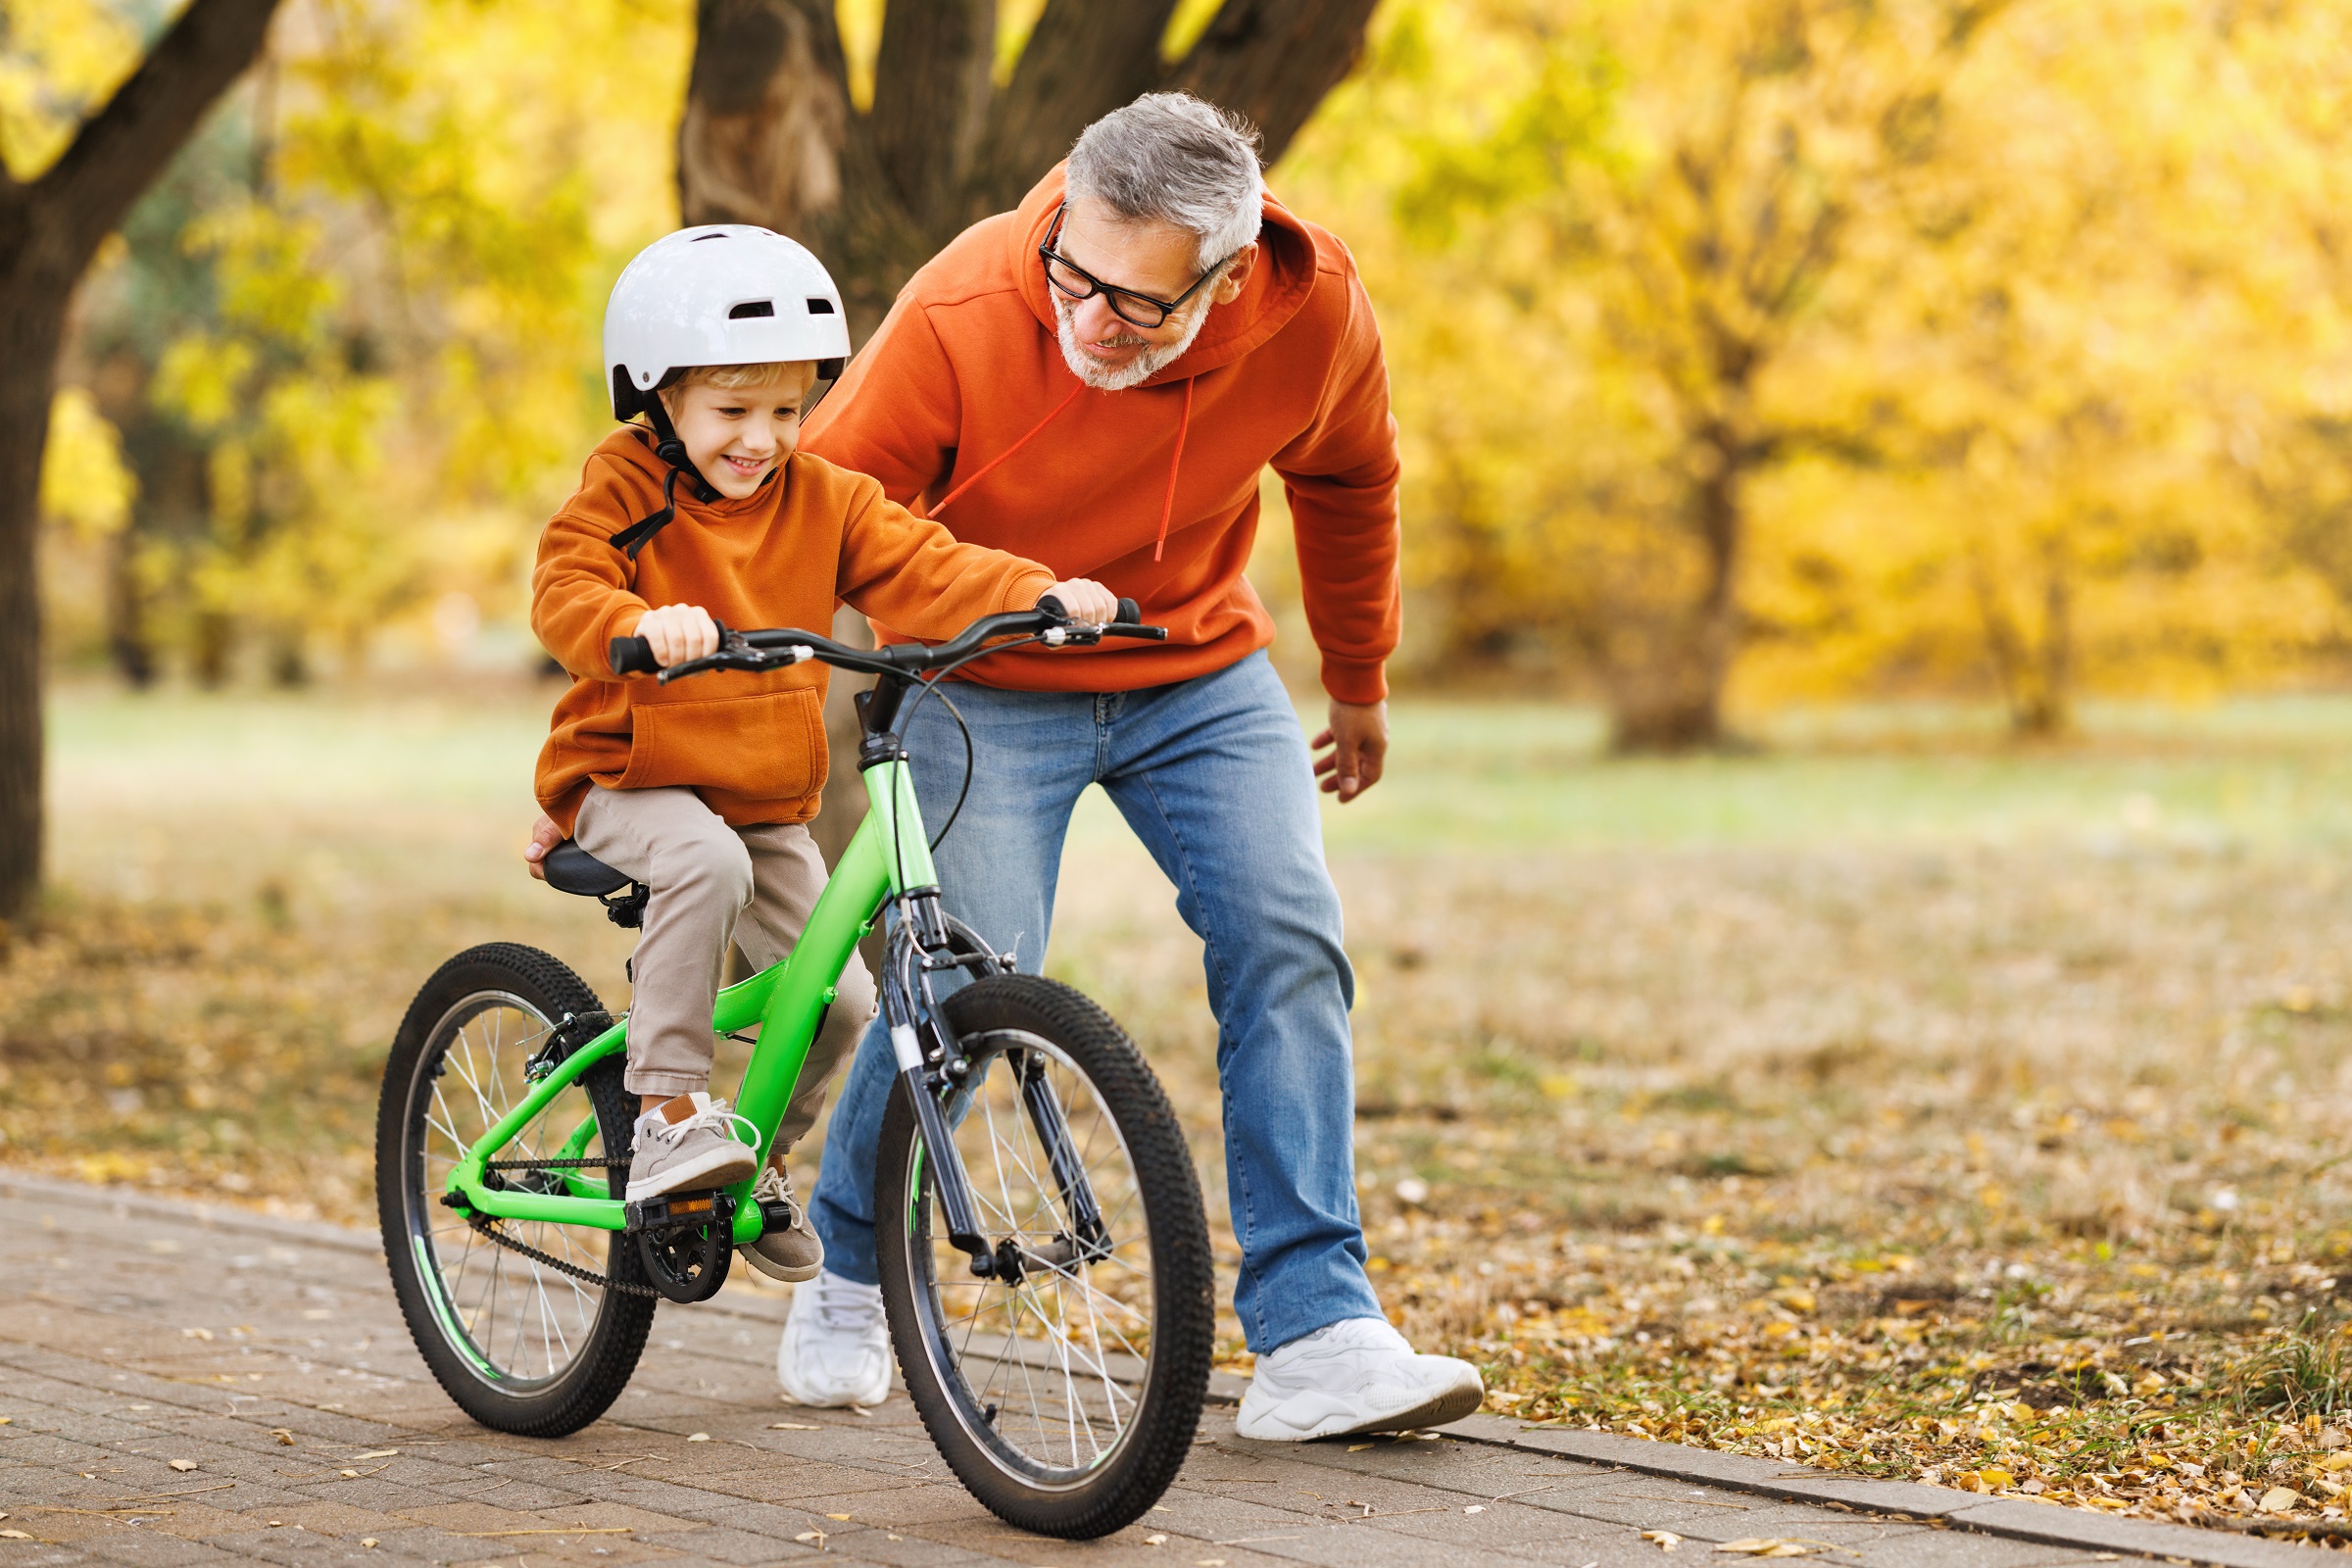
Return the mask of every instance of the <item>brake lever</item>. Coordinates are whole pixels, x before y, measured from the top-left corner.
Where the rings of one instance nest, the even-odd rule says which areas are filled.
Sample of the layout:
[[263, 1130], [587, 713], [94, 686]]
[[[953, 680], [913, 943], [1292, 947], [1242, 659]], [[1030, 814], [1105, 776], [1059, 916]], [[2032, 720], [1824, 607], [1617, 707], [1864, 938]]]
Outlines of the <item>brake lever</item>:
[[721, 668], [756, 672], [794, 665], [814, 659], [814, 648], [805, 644], [792, 644], [779, 649], [765, 650], [753, 647], [737, 633], [727, 632], [722, 640], [720, 649], [712, 655], [662, 669], [657, 673], [657, 681], [664, 685], [676, 678]]

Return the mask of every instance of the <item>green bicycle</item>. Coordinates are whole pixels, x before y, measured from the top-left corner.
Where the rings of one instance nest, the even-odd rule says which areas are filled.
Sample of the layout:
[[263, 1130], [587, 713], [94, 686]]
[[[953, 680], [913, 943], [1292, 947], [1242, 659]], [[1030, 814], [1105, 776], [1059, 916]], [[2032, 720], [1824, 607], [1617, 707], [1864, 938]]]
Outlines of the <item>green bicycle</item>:
[[[877, 1152], [877, 1248], [889, 1329], [904, 1382], [928, 1431], [962, 1483], [995, 1513], [1025, 1530], [1079, 1540], [1110, 1533], [1144, 1513], [1176, 1476], [1195, 1434], [1213, 1346], [1212, 1266], [1198, 1180], [1177, 1120], [1154, 1074], [1111, 1016], [1071, 987], [1026, 974], [944, 910], [900, 724], [951, 670], [1003, 647], [1162, 636], [1122, 600], [1115, 623], [1097, 629], [1066, 620], [1055, 606], [982, 618], [943, 645], [855, 649], [802, 630], [724, 632], [716, 655], [657, 671], [642, 638], [614, 639], [612, 668], [671, 680], [711, 669], [766, 670], [813, 659], [879, 677], [859, 700], [861, 771], [871, 806], [786, 960], [718, 994], [712, 1028], [722, 1036], [759, 1028], [734, 1106], [758, 1131], [763, 1160], [841, 972], [859, 939], [890, 910], [880, 996], [899, 1069]], [[462, 952], [428, 979], [404, 1017], [386, 1068], [376, 1139], [379, 1217], [396, 1295], [421, 1354], [453, 1400], [483, 1425], [518, 1435], [560, 1437], [601, 1416], [634, 1372], [658, 1302], [705, 1300], [723, 1284], [734, 1250], [781, 1222], [741, 1187], [624, 1202], [635, 1102], [622, 1085], [627, 1027], [569, 967], [543, 951], [503, 942]], [[647, 892], [567, 842], [546, 858], [550, 883], [603, 901], [617, 924], [637, 924]]]

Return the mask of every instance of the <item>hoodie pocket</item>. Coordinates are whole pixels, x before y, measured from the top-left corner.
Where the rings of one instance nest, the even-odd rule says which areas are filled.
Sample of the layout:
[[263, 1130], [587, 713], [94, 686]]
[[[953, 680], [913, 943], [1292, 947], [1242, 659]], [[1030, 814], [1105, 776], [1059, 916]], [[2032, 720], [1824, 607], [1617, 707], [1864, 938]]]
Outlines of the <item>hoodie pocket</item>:
[[827, 767], [820, 696], [805, 686], [718, 699], [670, 701], [631, 705], [632, 732], [628, 764], [614, 788], [700, 787], [763, 801], [796, 800], [815, 795], [822, 787]]

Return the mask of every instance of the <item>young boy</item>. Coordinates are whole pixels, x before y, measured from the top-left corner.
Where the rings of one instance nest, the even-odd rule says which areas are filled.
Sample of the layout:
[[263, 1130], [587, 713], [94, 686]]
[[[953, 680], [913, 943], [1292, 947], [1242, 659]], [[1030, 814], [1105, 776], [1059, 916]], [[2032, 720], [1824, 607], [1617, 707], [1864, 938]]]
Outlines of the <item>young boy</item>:
[[[604, 340], [616, 419], [645, 416], [605, 440], [587, 462], [581, 487], [543, 531], [533, 577], [532, 627], [574, 678], [556, 708], [534, 780], [540, 805], [584, 850], [651, 890], [635, 956], [625, 1085], [641, 1102], [626, 1198], [731, 1185], [754, 1175], [753, 1130], [710, 1094], [712, 1005], [730, 941], [764, 968], [797, 941], [826, 877], [805, 823], [815, 814], [827, 766], [821, 662], [765, 672], [713, 672], [669, 686], [613, 675], [608, 661], [612, 637], [642, 635], [664, 667], [714, 652], [717, 620], [736, 627], [828, 627], [841, 600], [906, 635], [943, 640], [982, 614], [1030, 608], [1051, 592], [1075, 619], [1108, 621], [1115, 598], [1093, 581], [1063, 581], [1035, 562], [956, 541], [943, 528], [885, 500], [877, 482], [796, 452], [800, 417], [816, 378], [837, 374], [850, 346], [837, 291], [823, 268], [798, 244], [759, 227], [721, 224], [672, 233], [641, 253], [619, 278], [608, 307]], [[830, 1079], [876, 1010], [874, 981], [854, 956], [808, 1056], [755, 1194], [787, 1206], [793, 1221], [744, 1250], [756, 1268], [784, 1281], [812, 1279], [823, 1251], [791, 1194], [783, 1155], [815, 1123]]]

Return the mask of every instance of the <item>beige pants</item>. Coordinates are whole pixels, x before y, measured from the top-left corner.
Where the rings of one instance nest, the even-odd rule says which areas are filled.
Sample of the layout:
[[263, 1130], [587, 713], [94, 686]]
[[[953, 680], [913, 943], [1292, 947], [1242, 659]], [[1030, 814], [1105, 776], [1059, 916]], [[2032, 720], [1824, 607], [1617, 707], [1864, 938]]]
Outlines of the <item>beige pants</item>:
[[[782, 959], [796, 943], [827, 879], [823, 861], [808, 830], [799, 824], [731, 828], [686, 787], [614, 791], [592, 785], [577, 817], [573, 838], [588, 853], [651, 890], [635, 956], [624, 1086], [634, 1094], [671, 1096], [710, 1089], [714, 1052], [711, 1012], [731, 942], [761, 969]], [[829, 1082], [860, 1038], [877, 1005], [875, 986], [862, 958], [853, 951], [776, 1135], [778, 1155], [809, 1131], [822, 1109]]]

